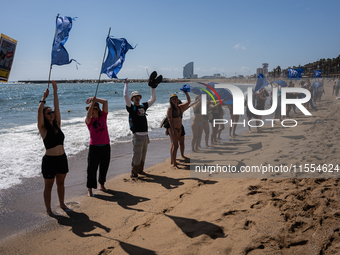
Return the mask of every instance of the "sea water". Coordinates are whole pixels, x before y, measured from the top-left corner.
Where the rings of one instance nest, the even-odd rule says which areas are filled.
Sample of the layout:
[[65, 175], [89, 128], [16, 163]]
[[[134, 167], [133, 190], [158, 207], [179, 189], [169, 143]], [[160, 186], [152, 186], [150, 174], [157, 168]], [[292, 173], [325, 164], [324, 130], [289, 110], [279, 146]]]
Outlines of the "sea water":
[[[9, 188], [20, 183], [26, 178], [35, 177], [41, 175], [41, 160], [45, 152], [44, 145], [37, 128], [37, 109], [47, 84], [14, 84], [0, 84], [0, 190]], [[86, 108], [85, 100], [95, 94], [97, 84], [85, 83], [58, 83], [58, 92], [61, 117], [61, 128], [65, 135], [64, 148], [68, 157], [72, 156], [88, 148], [89, 140], [89, 132], [85, 124]], [[108, 100], [109, 110], [107, 121], [111, 145], [131, 141], [131, 133], [128, 122], [128, 114], [123, 96], [124, 83], [107, 83], [99, 85], [97, 97]], [[180, 100], [186, 103], [186, 97], [180, 90], [182, 83], [161, 83], [156, 89], [156, 101], [147, 111], [148, 116], [149, 136], [152, 139], [164, 138], [164, 128], [160, 128], [160, 123], [165, 116], [169, 105], [170, 94], [177, 93]], [[141, 102], [147, 102], [151, 96], [150, 87], [145, 83], [138, 83], [129, 85], [129, 93], [137, 89], [143, 97]], [[186, 130], [190, 129], [190, 111], [185, 111], [183, 117]], [[46, 106], [53, 107], [53, 89], [50, 84], [50, 94], [46, 100]], [[242, 90], [246, 90], [246, 86], [240, 86]], [[195, 96], [191, 94], [192, 102]]]

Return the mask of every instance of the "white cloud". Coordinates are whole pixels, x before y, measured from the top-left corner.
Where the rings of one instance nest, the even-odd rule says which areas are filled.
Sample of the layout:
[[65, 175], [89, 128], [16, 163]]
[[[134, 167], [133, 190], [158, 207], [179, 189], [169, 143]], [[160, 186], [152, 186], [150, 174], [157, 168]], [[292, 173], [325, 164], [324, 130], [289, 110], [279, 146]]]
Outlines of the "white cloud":
[[239, 49], [240, 45], [240, 43], [239, 43], [237, 44], [233, 47], [233, 48], [237, 50]]
[[243, 71], [249, 71], [252, 70], [248, 67], [244, 66], [240, 69]]
[[236, 44], [233, 48], [237, 50], [239, 49], [246, 50], [246, 49], [243, 45], [242, 47], [240, 43], [239, 43], [237, 44]]
[[138, 67], [142, 69], [146, 69], [150, 68], [150, 66], [146, 66], [138, 65]]

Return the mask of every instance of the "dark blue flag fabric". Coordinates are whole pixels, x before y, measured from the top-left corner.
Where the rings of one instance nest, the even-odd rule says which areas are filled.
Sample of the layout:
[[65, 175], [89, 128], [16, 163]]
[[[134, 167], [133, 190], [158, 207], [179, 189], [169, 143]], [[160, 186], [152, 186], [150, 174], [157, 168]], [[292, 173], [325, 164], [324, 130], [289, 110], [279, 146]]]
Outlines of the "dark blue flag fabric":
[[209, 85], [215, 89], [215, 90], [218, 94], [222, 101], [223, 100], [231, 100], [233, 99], [232, 95], [227, 89], [221, 88], [215, 88], [215, 84], [219, 84], [217, 83], [212, 82], [207, 84]]
[[262, 73], [260, 73], [257, 78], [257, 82], [255, 88], [254, 93], [261, 90], [263, 88], [269, 84], [266, 80]]
[[293, 78], [300, 79], [302, 75], [303, 71], [303, 68], [301, 67], [297, 69], [293, 69], [291, 68], [287, 70], [287, 74], [288, 78]]
[[106, 59], [102, 66], [101, 73], [105, 73], [109, 78], [117, 78], [117, 74], [121, 69], [125, 60], [125, 56], [129, 49], [134, 49], [127, 41], [127, 40], [123, 38], [119, 38], [107, 37], [106, 42], [109, 51]]
[[321, 77], [322, 70], [314, 70], [314, 74], [315, 78]]
[[190, 92], [190, 85], [188, 84], [183, 85], [180, 89], [181, 90], [184, 92]]
[[287, 83], [286, 82], [282, 80], [277, 80], [279, 81], [273, 81], [273, 83], [275, 83], [282, 87], [287, 87]]
[[191, 92], [197, 95], [206, 94], [206, 92], [203, 92], [205, 91], [198, 89], [200, 88], [195, 87], [191, 87]]
[[71, 63], [73, 59], [69, 60], [69, 55], [64, 46], [64, 45], [68, 39], [70, 30], [71, 30], [72, 26], [72, 18], [68, 17], [64, 16], [66, 17], [57, 17], [56, 22], [56, 31], [53, 43], [52, 50], [51, 65], [62, 65]]

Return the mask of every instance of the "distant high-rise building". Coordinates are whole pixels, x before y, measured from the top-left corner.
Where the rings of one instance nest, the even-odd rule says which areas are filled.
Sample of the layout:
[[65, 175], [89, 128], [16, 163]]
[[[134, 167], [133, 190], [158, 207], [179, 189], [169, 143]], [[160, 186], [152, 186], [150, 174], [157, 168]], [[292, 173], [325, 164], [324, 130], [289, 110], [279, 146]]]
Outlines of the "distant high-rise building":
[[268, 68], [269, 64], [267, 63], [262, 63], [262, 68], [257, 68], [256, 73], [256, 75], [259, 75], [261, 72], [266, 78], [268, 75]]
[[270, 64], [266, 63], [262, 63], [263, 70], [263, 74], [266, 78], [268, 75], [268, 65]]
[[184, 66], [183, 71], [183, 78], [185, 79], [189, 79], [194, 77], [194, 62], [190, 62]]
[[264, 69], [263, 68], [257, 68], [256, 73], [257, 77], [261, 72], [263, 75]]

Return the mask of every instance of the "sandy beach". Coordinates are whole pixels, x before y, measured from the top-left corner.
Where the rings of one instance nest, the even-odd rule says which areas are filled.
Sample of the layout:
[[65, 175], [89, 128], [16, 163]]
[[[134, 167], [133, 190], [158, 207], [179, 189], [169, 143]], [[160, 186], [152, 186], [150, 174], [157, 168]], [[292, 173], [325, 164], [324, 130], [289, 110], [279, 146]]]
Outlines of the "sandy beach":
[[[35, 211], [30, 213], [44, 219], [40, 225], [9, 237], [0, 242], [0, 254], [171, 254], [336, 254], [340, 254], [340, 198], [338, 173], [334, 170], [336, 165], [340, 165], [339, 120], [340, 101], [331, 95], [333, 82], [327, 81], [325, 85], [326, 94], [318, 106], [318, 111], [311, 110], [312, 116], [305, 116], [299, 111], [291, 117], [299, 122], [295, 128], [263, 126], [263, 132], [243, 133], [230, 142], [228, 138], [228, 127], [223, 132], [221, 142], [210, 149], [203, 148], [200, 152], [187, 157], [196, 157], [206, 164], [230, 164], [235, 166], [284, 165], [334, 165], [333, 173], [326, 174], [313, 172], [309, 175], [297, 173], [287, 176], [276, 174], [251, 176], [238, 174], [226, 177], [222, 174], [190, 173], [190, 161], [178, 160], [180, 169], [171, 168], [169, 158], [162, 163], [149, 166], [145, 171], [149, 174], [135, 181], [131, 180], [128, 173], [122, 173], [109, 180], [106, 185], [107, 192], [97, 191], [93, 198], [73, 192], [74, 196], [70, 197], [66, 189], [66, 203], [73, 210], [68, 212], [56, 208], [57, 215], [54, 219]], [[158, 141], [157, 147], [151, 143], [154, 152], [169, 157], [170, 141]], [[35, 194], [33, 201], [43, 198], [41, 194]], [[26, 203], [31, 205], [29, 196], [25, 196]], [[147, 154], [147, 160], [153, 162]], [[15, 213], [26, 214], [22, 211]], [[190, 151], [188, 144], [186, 151]]]

